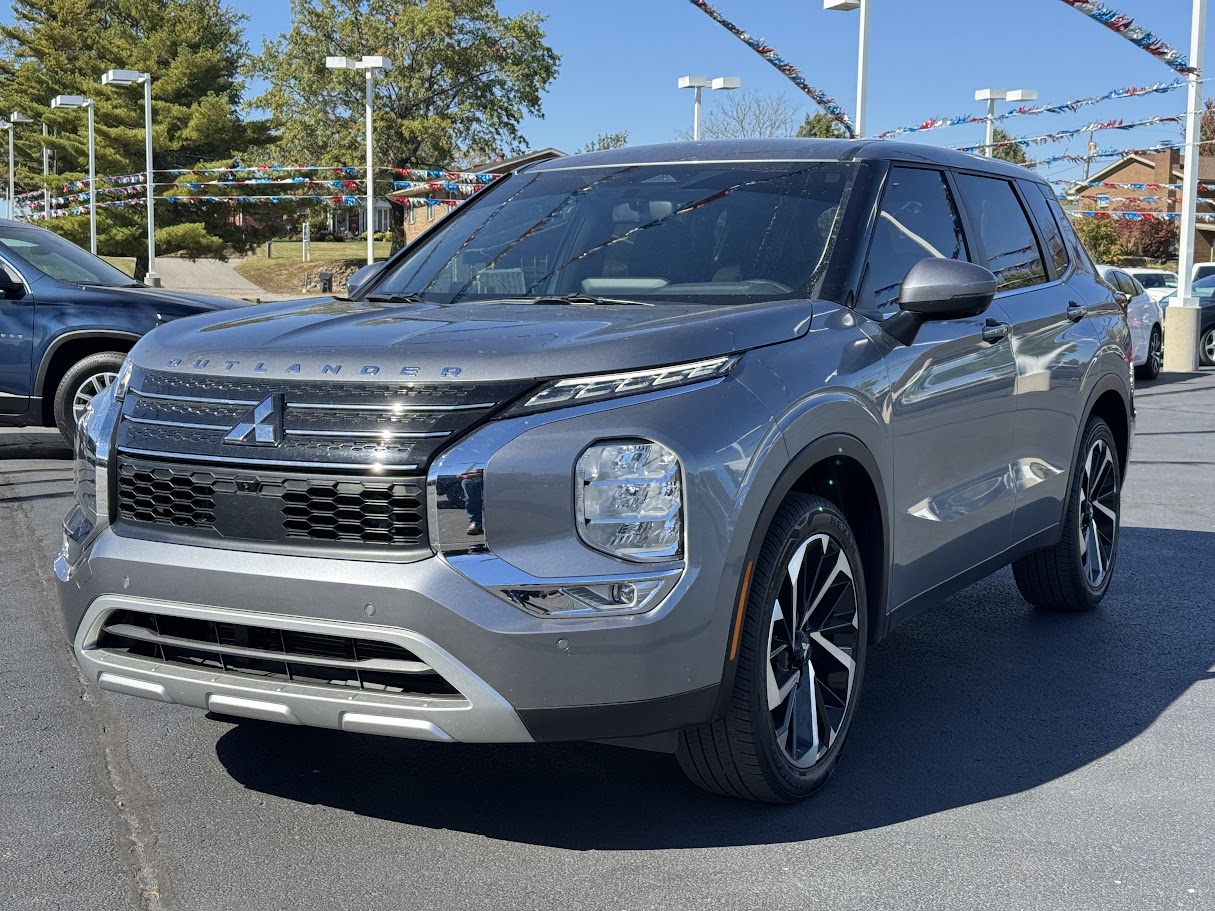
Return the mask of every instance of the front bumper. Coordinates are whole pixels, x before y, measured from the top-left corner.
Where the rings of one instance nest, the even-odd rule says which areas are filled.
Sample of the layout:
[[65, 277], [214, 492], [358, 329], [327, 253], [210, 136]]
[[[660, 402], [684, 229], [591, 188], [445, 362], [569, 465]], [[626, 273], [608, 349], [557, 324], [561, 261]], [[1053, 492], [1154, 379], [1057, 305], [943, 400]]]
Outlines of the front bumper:
[[[667, 610], [637, 617], [555, 621], [534, 617], [492, 595], [438, 558], [405, 565], [239, 552], [125, 538], [106, 527], [73, 565], [62, 558], [55, 564], [61, 605], [78, 663], [88, 679], [111, 691], [228, 714], [289, 723], [437, 741], [507, 742], [620, 738], [678, 729], [713, 717], [721, 666], [694, 669]], [[241, 623], [313, 634], [358, 637], [399, 644], [427, 663], [463, 697], [459, 700], [357, 691], [326, 685], [257, 677], [117, 652], [98, 646], [101, 626], [112, 612], [134, 610], [220, 623]], [[667, 601], [675, 601], [689, 582], [685, 577]]]

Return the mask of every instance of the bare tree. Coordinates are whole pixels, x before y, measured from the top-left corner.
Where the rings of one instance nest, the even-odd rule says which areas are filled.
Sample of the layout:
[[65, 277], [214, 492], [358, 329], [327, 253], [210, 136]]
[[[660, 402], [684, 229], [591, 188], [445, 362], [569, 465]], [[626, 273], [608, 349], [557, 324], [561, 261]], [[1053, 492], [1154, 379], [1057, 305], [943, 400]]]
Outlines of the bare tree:
[[[771, 138], [792, 136], [797, 129], [799, 116], [803, 113], [798, 106], [783, 95], [765, 95], [751, 90], [727, 91], [725, 99], [717, 103], [703, 119], [701, 131], [703, 139]], [[691, 131], [679, 130], [676, 135], [685, 141], [692, 138]]]

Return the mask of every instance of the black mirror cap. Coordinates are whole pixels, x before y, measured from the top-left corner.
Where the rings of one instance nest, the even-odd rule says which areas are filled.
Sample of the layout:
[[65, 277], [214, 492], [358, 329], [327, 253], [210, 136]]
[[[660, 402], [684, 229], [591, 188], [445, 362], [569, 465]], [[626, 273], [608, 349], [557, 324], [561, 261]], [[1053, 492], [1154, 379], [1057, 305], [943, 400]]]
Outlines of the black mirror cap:
[[925, 258], [910, 268], [902, 284], [899, 309], [917, 314], [925, 320], [944, 320], [977, 316], [986, 311], [994, 298], [997, 288], [997, 278], [988, 269], [971, 263], [951, 259]]

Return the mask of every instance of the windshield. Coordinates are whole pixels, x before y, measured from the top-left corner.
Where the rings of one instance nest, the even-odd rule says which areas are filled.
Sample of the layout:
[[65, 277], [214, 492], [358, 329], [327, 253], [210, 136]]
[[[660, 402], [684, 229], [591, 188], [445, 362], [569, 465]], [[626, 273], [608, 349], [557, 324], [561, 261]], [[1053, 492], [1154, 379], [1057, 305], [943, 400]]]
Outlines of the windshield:
[[128, 287], [136, 284], [131, 277], [51, 231], [37, 228], [13, 229], [5, 228], [0, 234], [0, 244], [46, 275], [62, 281], [84, 285], [97, 285], [111, 287]]
[[438, 303], [577, 295], [643, 302], [743, 303], [806, 296], [825, 260], [855, 165], [835, 162], [728, 162], [555, 169], [515, 175], [469, 203], [465, 210], [392, 266], [369, 293], [370, 298], [412, 295]]

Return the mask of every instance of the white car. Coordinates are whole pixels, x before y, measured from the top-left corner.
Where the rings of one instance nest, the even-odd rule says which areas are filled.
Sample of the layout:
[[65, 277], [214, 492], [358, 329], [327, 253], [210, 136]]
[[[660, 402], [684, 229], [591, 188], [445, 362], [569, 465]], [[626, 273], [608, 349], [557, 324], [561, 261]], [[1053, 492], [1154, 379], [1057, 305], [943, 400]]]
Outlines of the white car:
[[1177, 273], [1168, 270], [1148, 268], [1128, 268], [1123, 270], [1138, 282], [1145, 289], [1148, 296], [1153, 300], [1159, 302], [1178, 288], [1179, 282]]
[[1161, 371], [1163, 363], [1163, 310], [1161, 304], [1150, 297], [1144, 287], [1124, 269], [1109, 265], [1097, 265], [1098, 274], [1110, 285], [1127, 296], [1127, 318], [1131, 331], [1132, 355], [1137, 377], [1144, 379], [1155, 379]]

